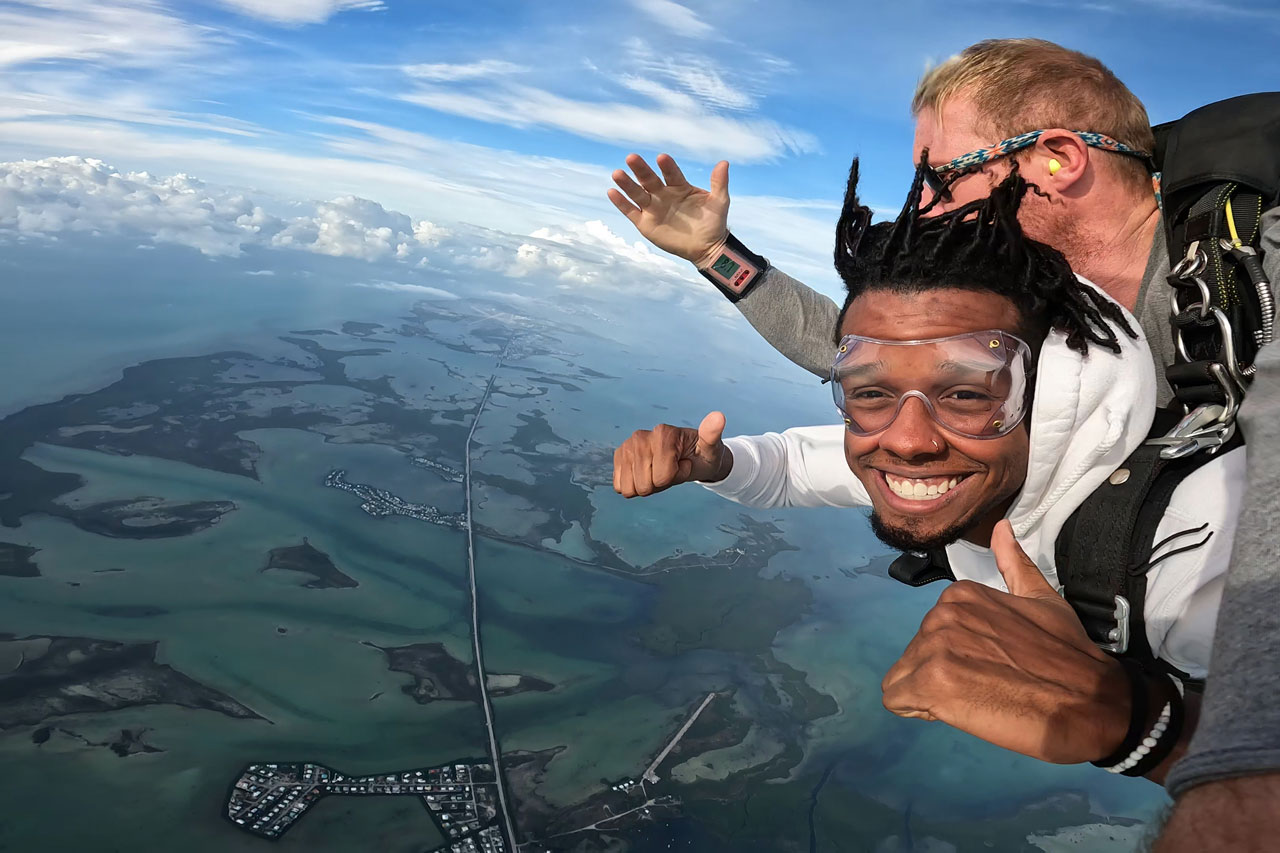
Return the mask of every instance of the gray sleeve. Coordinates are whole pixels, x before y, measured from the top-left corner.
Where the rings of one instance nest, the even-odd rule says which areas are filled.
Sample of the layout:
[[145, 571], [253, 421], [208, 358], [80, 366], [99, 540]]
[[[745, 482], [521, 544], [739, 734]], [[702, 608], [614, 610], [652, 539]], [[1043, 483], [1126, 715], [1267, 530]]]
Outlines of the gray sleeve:
[[[1248, 449], [1249, 479], [1218, 619], [1201, 719], [1186, 756], [1172, 768], [1166, 785], [1174, 797], [1197, 784], [1249, 774], [1280, 771], [1280, 538], [1273, 526], [1280, 515], [1280, 340], [1265, 347], [1257, 359], [1258, 371], [1239, 418]], [[1268, 213], [1266, 266], [1274, 284], [1280, 280], [1280, 209]]]
[[773, 267], [769, 267], [762, 278], [736, 306], [757, 331], [784, 356], [801, 367], [825, 379], [829, 374], [835, 349], [834, 338], [840, 307], [828, 297], [815, 291]]

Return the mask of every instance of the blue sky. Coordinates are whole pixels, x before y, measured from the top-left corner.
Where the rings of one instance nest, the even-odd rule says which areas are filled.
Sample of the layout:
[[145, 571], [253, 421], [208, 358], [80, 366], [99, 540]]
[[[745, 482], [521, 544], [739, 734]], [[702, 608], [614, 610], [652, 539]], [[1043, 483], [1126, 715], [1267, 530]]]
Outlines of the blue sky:
[[70, 155], [102, 159], [116, 169], [168, 176], [179, 172], [277, 200], [273, 204], [354, 194], [432, 223], [468, 222], [518, 234], [600, 219], [613, 233], [632, 240], [631, 228], [604, 198], [609, 173], [629, 151], [673, 153], [696, 182], [720, 156], [732, 161], [733, 227], [764, 252], [810, 276], [825, 276], [830, 227], [850, 156], [863, 156], [866, 196], [882, 208], [895, 207], [910, 172], [908, 100], [923, 69], [982, 37], [1042, 36], [1101, 57], [1146, 101], [1154, 121], [1168, 119], [1209, 100], [1280, 85], [1280, 4], [1275, 0], [1103, 0], [833, 2], [800, 0], [605, 0], [601, 2], [436, 0], [27, 0], [0, 3], [0, 161]]

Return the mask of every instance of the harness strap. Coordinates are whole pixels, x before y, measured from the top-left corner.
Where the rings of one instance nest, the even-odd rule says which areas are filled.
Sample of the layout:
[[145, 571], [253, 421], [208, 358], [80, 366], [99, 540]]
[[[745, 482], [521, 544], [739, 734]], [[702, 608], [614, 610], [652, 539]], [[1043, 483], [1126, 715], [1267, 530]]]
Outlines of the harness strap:
[[955, 581], [945, 550], [938, 549], [933, 551], [923, 553], [913, 552], [904, 552], [889, 566], [889, 574], [891, 578], [914, 587], [918, 587], [940, 580]]
[[[1069, 518], [1056, 540], [1055, 551], [1059, 580], [1064, 584], [1064, 596], [1078, 614], [1089, 636], [1103, 648], [1121, 656], [1135, 659], [1150, 670], [1167, 672], [1185, 680], [1188, 675], [1154, 656], [1146, 635], [1144, 612], [1149, 569], [1167, 557], [1203, 546], [1209, 540], [1203, 526], [1179, 532], [1157, 543], [1154, 538], [1175, 490], [1188, 475], [1217, 456], [1206, 452], [1168, 459], [1161, 452], [1164, 445], [1148, 443], [1141, 445]], [[1175, 409], [1159, 409], [1150, 433], [1152, 437], [1162, 436], [1181, 418]], [[1220, 452], [1226, 452], [1244, 444], [1238, 432], [1228, 439]]]

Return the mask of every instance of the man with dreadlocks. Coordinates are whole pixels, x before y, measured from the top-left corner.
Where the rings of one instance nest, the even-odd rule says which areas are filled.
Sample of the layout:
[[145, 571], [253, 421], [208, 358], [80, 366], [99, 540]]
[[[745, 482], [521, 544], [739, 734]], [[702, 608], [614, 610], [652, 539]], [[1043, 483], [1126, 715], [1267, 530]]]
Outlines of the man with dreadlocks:
[[[1099, 290], [1075, 276], [1060, 252], [1025, 238], [1016, 217], [1029, 185], [1015, 171], [989, 195], [937, 216], [921, 205], [923, 164], [897, 221], [868, 226], [869, 213], [857, 200], [855, 160], [837, 230], [835, 261], [849, 292], [839, 316], [831, 386], [845, 425], [790, 429], [783, 433], [723, 440], [724, 416], [713, 411], [697, 430], [664, 425], [636, 433], [615, 451], [614, 488], [627, 498], [696, 480], [725, 497], [753, 506], [870, 505], [876, 535], [895, 548], [919, 552], [943, 550], [954, 578], [883, 682], [884, 705], [898, 715], [943, 721], [998, 745], [1057, 764], [1091, 761], [1120, 772], [1160, 779], [1194, 729], [1194, 699], [1181, 700], [1178, 680], [1130, 666], [1098, 649], [1056, 587], [1055, 542], [1067, 519], [1143, 441], [1154, 418], [1156, 387], [1150, 354], [1129, 313]], [[1192, 677], [1203, 679], [1244, 480], [1242, 448], [1197, 469], [1175, 490], [1156, 535], [1175, 544], [1152, 561], [1144, 607], [1146, 638], [1159, 661]]]
[[[988, 192], [1016, 161], [1043, 191], [1020, 214], [1028, 234], [1061, 250], [1073, 267], [1134, 313], [1147, 336], [1157, 369], [1158, 402], [1173, 396], [1162, 369], [1176, 360], [1165, 281], [1171, 270], [1164, 230], [1143, 157], [1155, 141], [1144, 106], [1099, 60], [1037, 38], [981, 41], [928, 72], [918, 84], [910, 109], [916, 120], [914, 152], [928, 148], [933, 172], [927, 192], [946, 191], [942, 206], [960, 205]], [[1280, 467], [1273, 449], [1280, 440], [1280, 343], [1259, 352], [1256, 377], [1239, 415], [1241, 430], [1256, 450], [1218, 627], [1216, 678], [1207, 687], [1205, 724], [1187, 759], [1176, 768], [1168, 785], [1174, 797], [1198, 786], [1175, 817], [1181, 849], [1237, 848], [1280, 833], [1275, 803], [1280, 796], [1280, 684], [1274, 662], [1280, 653], [1280, 544], [1273, 531], [1280, 504]], [[801, 366], [823, 375], [828, 367], [828, 333], [839, 307], [749, 252], [738, 255], [763, 267], [746, 278], [730, 264], [732, 279], [715, 279], [715, 263], [732, 243], [728, 228], [728, 162], [712, 169], [709, 192], [689, 184], [672, 157], [658, 156], [660, 175], [634, 153], [625, 160], [636, 177], [617, 169], [609, 198], [646, 238], [662, 249], [690, 261], [732, 294], [737, 308], [778, 351]], [[1272, 282], [1280, 281], [1280, 206], [1262, 211], [1259, 235], [1265, 271]], [[1167, 837], [1161, 850], [1176, 849]]]

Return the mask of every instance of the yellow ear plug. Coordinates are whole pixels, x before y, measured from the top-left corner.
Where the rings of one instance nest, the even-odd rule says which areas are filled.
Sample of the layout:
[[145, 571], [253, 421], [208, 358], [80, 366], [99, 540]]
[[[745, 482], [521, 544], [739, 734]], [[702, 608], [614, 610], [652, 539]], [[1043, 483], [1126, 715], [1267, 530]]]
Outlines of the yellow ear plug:
[[1048, 162], [1048, 170], [1051, 176], [1056, 174], [1062, 167], [1060, 162], [1056, 158], [1051, 158]]

